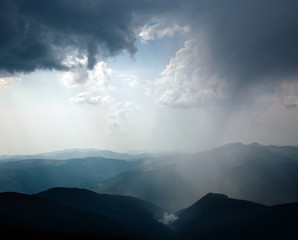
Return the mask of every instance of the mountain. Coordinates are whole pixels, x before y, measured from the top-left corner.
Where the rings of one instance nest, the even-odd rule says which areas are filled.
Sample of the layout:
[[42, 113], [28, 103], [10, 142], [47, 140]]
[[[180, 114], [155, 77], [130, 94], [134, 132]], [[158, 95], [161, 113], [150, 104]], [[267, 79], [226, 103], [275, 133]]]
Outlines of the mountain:
[[191, 240], [192, 239], [297, 239], [298, 233], [297, 229], [298, 223], [298, 203], [280, 205], [270, 207], [252, 202], [241, 200], [228, 198], [226, 195], [209, 193], [191, 206], [177, 213], [178, 219], [171, 224], [176, 233], [175, 239]]
[[148, 153], [137, 153], [133, 154], [123, 153], [119, 153], [111, 151], [106, 150], [92, 149], [65, 149], [67, 150], [56, 151], [38, 154], [30, 155], [0, 155], [0, 161], [16, 161], [30, 159], [43, 159], [62, 160], [66, 160], [74, 158], [78, 158], [99, 157], [117, 159], [128, 160], [132, 160], [150, 156], [150, 154]]
[[36, 159], [8, 162], [0, 162], [0, 192], [8, 191], [12, 191], [28, 193], [36, 193], [54, 187], [84, 187], [114, 176], [120, 173], [134, 169], [138, 166], [138, 162], [128, 162], [123, 160], [111, 159], [107, 159], [99, 157], [92, 158], [88, 158], [64, 160], [46, 160]]
[[90, 234], [95, 236], [95, 239], [106, 239], [106, 236], [123, 239], [142, 239], [147, 237], [102, 215], [93, 212], [85, 211], [81, 209], [65, 205], [36, 197], [24, 194], [9, 192], [11, 193], [0, 193], [0, 229], [6, 230], [13, 229], [13, 233], [20, 231], [21, 233], [28, 234], [22, 237], [30, 237], [30, 235], [37, 237], [39, 232], [46, 234], [48, 231], [52, 235], [59, 235], [59, 232], [67, 235], [69, 233], [78, 233], [82, 235], [81, 239], [85, 239]]
[[[240, 198], [271, 205], [296, 201], [298, 200], [298, 178], [297, 174], [298, 168], [298, 158], [294, 157], [294, 152], [298, 155], [298, 149], [291, 147], [279, 147], [275, 146], [273, 151], [271, 146], [265, 146], [254, 143], [249, 145], [237, 144], [231, 144], [206, 152], [196, 155], [197, 160], [193, 160], [188, 163], [180, 164], [177, 168], [183, 171], [188, 171], [188, 175], [199, 176], [192, 179], [197, 182], [208, 179], [208, 186], [203, 186], [206, 192], [210, 191], [225, 193], [235, 198]], [[192, 169], [199, 169], [195, 174]]]
[[8, 239], [43, 240], [83, 240], [87, 239], [98, 240], [127, 240], [127, 238], [111, 236], [97, 234], [93, 233], [79, 232], [68, 232], [49, 230], [44, 230], [33, 228], [29, 228], [17, 226], [1, 226], [0, 224], [0, 228], [1, 236], [4, 239]]
[[89, 190], [73, 188], [54, 188], [35, 195], [35, 196], [66, 205], [85, 210], [85, 211], [97, 213], [116, 221], [123, 225], [142, 233], [147, 236], [153, 239], [168, 239], [171, 235], [170, 229], [158, 221], [163, 217], [164, 210], [157, 206], [148, 202], [146, 202], [136, 198], [125, 196], [120, 196], [104, 194], [98, 194]]
[[163, 215], [163, 210], [159, 207], [147, 202], [131, 197], [106, 195], [98, 194], [84, 189], [68, 188], [55, 188], [33, 195], [29, 195], [12, 192], [0, 193], [0, 225], [1, 237], [7, 238], [18, 237], [24, 239], [91, 239], [98, 240], [103, 239], [108, 240], [118, 239], [135, 240], [144, 239], [159, 240], [163, 239], [176, 240], [183, 240], [206, 239], [212, 240], [223, 239], [261, 239], [298, 239], [298, 202], [294, 203], [270, 206], [247, 201], [230, 198], [223, 194], [209, 193], [189, 207], [178, 211], [176, 215], [172, 214], [172, 220], [167, 226], [156, 220]]
[[185, 207], [210, 192], [218, 192], [225, 193], [232, 197], [245, 199], [270, 205], [298, 201], [298, 157], [298, 148], [289, 146], [277, 147], [279, 146], [265, 146], [255, 143], [247, 145], [239, 143], [233, 143], [207, 151], [192, 155], [180, 154], [156, 157], [147, 159], [141, 163], [142, 169], [137, 169], [133, 171], [119, 174], [96, 185], [91, 186], [88, 188], [101, 193], [121, 194], [134, 196], [157, 204], [165, 208], [168, 208], [174, 211]]
[[176, 210], [189, 204], [196, 200], [192, 190], [194, 187], [191, 182], [186, 181], [186, 180], [174, 171], [172, 171], [165, 169], [156, 169], [144, 170], [142, 169], [123, 173], [104, 181], [102, 181], [95, 185], [88, 187], [91, 189], [99, 193], [106, 193], [120, 195], [128, 195], [148, 201], [161, 206], [170, 211]]
[[194, 225], [198, 225], [203, 226], [213, 224], [223, 224], [227, 222], [234, 221], [234, 219], [238, 219], [240, 217], [248, 216], [265, 210], [267, 206], [251, 202], [242, 200], [232, 199], [227, 196], [223, 194], [219, 194], [209, 193], [189, 207], [185, 209], [178, 212], [178, 220], [171, 225], [176, 229], [190, 229]]
[[15, 191], [27, 193], [36, 193], [54, 187], [71, 187], [86, 188], [101, 193], [106, 193], [118, 195], [130, 195], [151, 202], [171, 211], [175, 211], [188, 206], [210, 192], [217, 192], [226, 194], [234, 198], [244, 199], [269, 205], [279, 204], [298, 201], [298, 148], [291, 146], [266, 146], [256, 143], [246, 145], [239, 143], [233, 143], [195, 154], [185, 154], [171, 153], [167, 155], [149, 155], [142, 158], [131, 160], [108, 159], [100, 157], [93, 157], [62, 160], [30, 159], [19, 161], [0, 162], [0, 191]]

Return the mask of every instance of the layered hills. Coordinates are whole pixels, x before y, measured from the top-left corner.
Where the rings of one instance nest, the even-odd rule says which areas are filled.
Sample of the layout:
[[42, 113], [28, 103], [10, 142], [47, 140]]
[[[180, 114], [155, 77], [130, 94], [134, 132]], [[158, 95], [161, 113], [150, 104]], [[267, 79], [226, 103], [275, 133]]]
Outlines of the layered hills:
[[[298, 148], [294, 146], [265, 146], [255, 143], [247, 145], [238, 142], [195, 154], [180, 154], [176, 153], [162, 154], [148, 154], [134, 155], [133, 159], [124, 159], [105, 158], [101, 156], [81, 158], [74, 158], [65, 160], [49, 159], [28, 159], [15, 161], [15, 159], [0, 162], [0, 192], [7, 191], [14, 191], [32, 194], [56, 187], [76, 187], [88, 189], [100, 193], [106, 193], [118, 195], [127, 195], [151, 202], [171, 211], [175, 211], [187, 207], [210, 192], [216, 192], [226, 194], [234, 198], [245, 199], [270, 205], [298, 201]], [[52, 156], [48, 152], [46, 156]], [[74, 156], [75, 152], [70, 152]]]

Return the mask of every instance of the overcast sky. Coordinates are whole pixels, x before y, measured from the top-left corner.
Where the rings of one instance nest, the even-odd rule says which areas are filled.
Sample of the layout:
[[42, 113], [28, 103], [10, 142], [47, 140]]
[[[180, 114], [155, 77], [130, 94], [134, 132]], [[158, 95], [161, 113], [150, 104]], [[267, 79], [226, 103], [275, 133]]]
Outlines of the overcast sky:
[[0, 0], [0, 154], [35, 153], [70, 148], [97, 148], [124, 152], [132, 150], [161, 151], [188, 151], [195, 152], [232, 142], [290, 145], [298, 145], [298, 1], [230, 0], [82, 0]]

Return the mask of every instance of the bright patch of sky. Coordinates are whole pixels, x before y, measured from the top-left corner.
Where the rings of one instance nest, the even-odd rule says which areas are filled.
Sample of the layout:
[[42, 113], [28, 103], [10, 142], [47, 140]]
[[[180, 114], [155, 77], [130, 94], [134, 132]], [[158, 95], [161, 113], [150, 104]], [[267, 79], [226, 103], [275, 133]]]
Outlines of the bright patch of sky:
[[163, 148], [155, 144], [153, 133], [160, 135], [155, 129], [158, 122], [154, 122], [158, 111], [154, 103], [155, 93], [155, 82], [169, 61], [183, 45], [186, 36], [176, 35], [153, 41], [142, 42], [140, 37], [137, 42], [138, 52], [132, 57], [127, 53], [100, 63], [92, 70], [87, 69], [85, 58], [77, 59], [71, 56], [65, 63], [75, 67], [70, 71], [37, 71], [27, 74], [19, 74], [16, 80], [6, 81], [11, 85], [6, 88], [2, 88], [0, 96], [0, 106], [5, 115], [1, 119], [1, 132], [10, 139], [1, 138], [0, 143], [2, 154], [25, 153], [32, 153], [67, 148], [80, 147], [78, 148], [90, 147], [120, 151], [149, 149], [162, 152]]

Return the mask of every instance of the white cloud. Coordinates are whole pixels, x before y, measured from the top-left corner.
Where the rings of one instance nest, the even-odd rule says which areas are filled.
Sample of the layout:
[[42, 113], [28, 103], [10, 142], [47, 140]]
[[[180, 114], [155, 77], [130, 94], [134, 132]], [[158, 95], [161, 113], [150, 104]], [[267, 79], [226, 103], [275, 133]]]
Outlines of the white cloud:
[[118, 127], [128, 121], [130, 117], [131, 112], [137, 111], [138, 109], [138, 107], [132, 103], [128, 101], [127, 102], [121, 103], [122, 102], [115, 104], [117, 105], [112, 106], [110, 111], [107, 116], [107, 121], [110, 128], [117, 127]]
[[161, 74], [161, 78], [157, 80], [156, 102], [161, 105], [173, 107], [195, 107], [202, 106], [216, 100], [225, 98], [228, 87], [227, 81], [218, 78], [208, 63], [208, 52], [202, 43], [197, 39], [186, 41], [184, 48], [182, 48], [177, 52], [175, 57], [171, 59], [169, 64], [166, 67]]
[[70, 68], [75, 67], [79, 66], [77, 65], [86, 66], [88, 64], [88, 60], [87, 56], [78, 57], [73, 55], [70, 55], [66, 57], [62, 63], [64, 65]]
[[122, 80], [126, 83], [131, 87], [133, 88], [138, 86], [140, 85], [139, 78], [136, 74], [124, 72], [119, 72], [119, 71], [115, 73], [115, 76]]
[[158, 220], [164, 224], [168, 224], [172, 223], [178, 219], [178, 218], [175, 214], [171, 213], [164, 213], [162, 219]]
[[113, 99], [109, 96], [92, 96], [90, 92], [83, 92], [78, 94], [74, 97], [70, 98], [71, 102], [75, 103], [76, 104], [89, 104], [93, 105], [108, 104], [112, 103]]
[[94, 67], [92, 71], [87, 68], [88, 61], [86, 56], [80, 58], [72, 56], [64, 60], [64, 65], [70, 68], [70, 70], [62, 74], [61, 79], [62, 84], [68, 87], [83, 87], [89, 90], [105, 89], [110, 87], [110, 83], [112, 74], [112, 69], [108, 67], [107, 63], [103, 62], [104, 61], [98, 62]]
[[21, 79], [20, 77], [12, 76], [1, 76], [0, 74], [0, 90], [3, 89], [7, 89], [12, 87], [17, 83], [15, 82], [19, 82]]
[[142, 42], [145, 42], [149, 40], [160, 39], [166, 36], [172, 37], [176, 33], [182, 33], [180, 34], [186, 33], [190, 31], [190, 27], [186, 25], [187, 26], [181, 26], [177, 24], [175, 24], [169, 25], [168, 23], [164, 22], [160, 23], [159, 23], [149, 26], [144, 26], [142, 30], [139, 34], [142, 40]]

